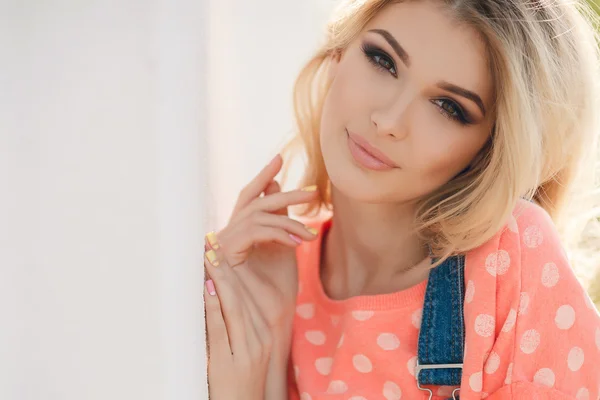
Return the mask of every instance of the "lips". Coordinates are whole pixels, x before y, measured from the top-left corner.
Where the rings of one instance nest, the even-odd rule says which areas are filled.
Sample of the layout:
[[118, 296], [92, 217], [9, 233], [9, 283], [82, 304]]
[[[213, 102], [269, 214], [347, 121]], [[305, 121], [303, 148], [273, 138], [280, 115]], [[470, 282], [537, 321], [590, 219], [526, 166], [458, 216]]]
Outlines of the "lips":
[[348, 144], [351, 153], [354, 158], [360, 165], [369, 169], [378, 170], [387, 170], [399, 167], [383, 153], [371, 145], [363, 138], [348, 131], [346, 131], [348, 136]]

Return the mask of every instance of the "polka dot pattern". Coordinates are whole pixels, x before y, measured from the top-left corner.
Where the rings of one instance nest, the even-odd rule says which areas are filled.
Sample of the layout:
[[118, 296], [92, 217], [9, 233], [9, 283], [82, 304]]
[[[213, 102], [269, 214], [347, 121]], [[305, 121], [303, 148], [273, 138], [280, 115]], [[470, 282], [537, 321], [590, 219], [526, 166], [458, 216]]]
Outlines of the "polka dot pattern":
[[437, 395], [445, 398], [452, 397], [453, 390], [456, 388], [451, 386], [447, 386], [443, 385], [445, 386], [440, 386], [437, 391]]
[[305, 335], [307, 341], [312, 344], [315, 345], [322, 345], [325, 343], [326, 339], [324, 332], [320, 331], [307, 331]]
[[358, 354], [354, 356], [352, 360], [354, 368], [359, 372], [363, 373], [367, 373], [372, 371], [372, 364], [369, 358], [366, 356], [362, 354]]
[[400, 387], [395, 383], [390, 381], [386, 381], [384, 384], [383, 389], [383, 395], [386, 400], [400, 400], [402, 397], [402, 391]]
[[[466, 339], [461, 399], [505, 398], [497, 396], [505, 386], [515, 382], [530, 383], [529, 390], [538, 391], [537, 397], [542, 398], [541, 391], [550, 388], [578, 400], [598, 399], [600, 392], [598, 383], [593, 381], [595, 366], [600, 365], [600, 317], [566, 261], [561, 246], [545, 212], [526, 202], [520, 204], [524, 211], [510, 218], [506, 229], [479, 247], [467, 253], [464, 277], [464, 315]], [[298, 248], [299, 293], [295, 310], [292, 356], [295, 395], [290, 395], [290, 400], [308, 400], [329, 397], [341, 400], [415, 399], [424, 397], [415, 382], [416, 353], [420, 330], [423, 326], [423, 284], [398, 293], [371, 296], [360, 296], [335, 301], [325, 298], [317, 286], [319, 248], [314, 245], [319, 241], [302, 243]], [[451, 397], [453, 386], [433, 387], [434, 395], [444, 399]], [[520, 386], [512, 386], [513, 396], [521, 398], [535, 398], [535, 392], [518, 393]]]
[[475, 392], [481, 392], [482, 390], [482, 373], [480, 372], [476, 372], [469, 377], [469, 385], [471, 390]]
[[527, 313], [529, 305], [529, 294], [523, 291], [520, 295], [519, 308], [518, 315], [522, 315]]
[[384, 350], [393, 350], [397, 349], [400, 345], [400, 340], [395, 334], [391, 333], [381, 333], [377, 339], [377, 343], [380, 348]]
[[343, 344], [344, 339], [344, 335], [343, 333], [340, 337], [339, 342], [338, 340], [337, 348], [340, 348]]
[[355, 320], [360, 321], [365, 321], [371, 318], [374, 314], [374, 312], [372, 311], [352, 311], [352, 316]]
[[579, 371], [583, 364], [585, 359], [584, 354], [584, 350], [579, 347], [573, 347], [568, 354], [568, 368], [574, 372]]
[[557, 265], [553, 262], [549, 262], [544, 265], [542, 273], [542, 285], [548, 288], [555, 287], [558, 282], [560, 278]]
[[474, 300], [473, 299], [475, 292], [475, 286], [472, 280], [469, 280], [466, 287], [465, 297], [465, 301], [466, 303], [470, 303]]
[[332, 381], [331, 381], [328, 387], [327, 392], [329, 394], [342, 394], [346, 393], [348, 389], [348, 385], [344, 381], [340, 380], [334, 380]]
[[517, 312], [513, 309], [512, 308], [509, 312], [504, 324], [502, 328], [502, 332], [510, 332], [513, 328], [515, 324], [517, 316]]
[[497, 353], [493, 351], [488, 357], [484, 370], [486, 374], [491, 374], [495, 373], [498, 369], [500, 365], [501, 362], [500, 357]]
[[407, 365], [408, 373], [409, 371], [410, 375], [414, 377], [415, 375], [415, 371], [417, 363], [417, 358], [415, 355], [408, 360]]
[[510, 385], [512, 382], [512, 377], [513, 363], [510, 363], [507, 369], [506, 377], [504, 382], [506, 385]]
[[333, 362], [333, 358], [329, 357], [321, 357], [323, 358], [318, 358], [315, 362], [315, 366], [317, 371], [322, 375], [328, 375], [330, 374]]
[[504, 275], [508, 270], [510, 266], [510, 257], [508, 252], [504, 250], [499, 250], [487, 256], [485, 264], [486, 268], [489, 274], [493, 276], [500, 275]]
[[542, 368], [535, 373], [533, 380], [535, 383], [549, 387], [553, 387], [555, 383], [555, 375], [553, 371], [549, 368]]
[[557, 309], [555, 317], [555, 321], [556, 325], [559, 329], [564, 330], [570, 329], [573, 325], [575, 321], [575, 311], [573, 307], [569, 305], [562, 305]]
[[423, 310], [421, 309], [419, 309], [414, 312], [413, 313], [411, 318], [412, 324], [415, 328], [420, 329], [421, 324], [422, 320], [422, 314]]
[[299, 316], [304, 319], [309, 319], [313, 318], [315, 310], [314, 305], [315, 304], [302, 304], [297, 306], [296, 311]]
[[576, 400], [590, 400], [590, 393], [588, 389], [584, 387], [583, 387], [579, 389], [576, 394]]
[[485, 314], [481, 314], [476, 317], [475, 324], [475, 331], [479, 336], [486, 337], [490, 337], [494, 333], [495, 321], [493, 316]]
[[533, 249], [538, 247], [542, 244], [543, 240], [543, 234], [538, 226], [530, 226], [525, 229], [523, 240], [526, 246]]
[[534, 329], [530, 329], [522, 335], [520, 344], [520, 348], [522, 352], [528, 354], [532, 354], [536, 350], [540, 343], [540, 335], [538, 331]]

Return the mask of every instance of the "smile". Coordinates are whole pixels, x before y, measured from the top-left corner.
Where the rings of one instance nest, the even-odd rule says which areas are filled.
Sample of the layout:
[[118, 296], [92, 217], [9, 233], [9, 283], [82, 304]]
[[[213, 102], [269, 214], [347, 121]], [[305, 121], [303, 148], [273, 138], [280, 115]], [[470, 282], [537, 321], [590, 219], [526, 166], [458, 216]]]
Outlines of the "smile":
[[365, 140], [358, 136], [350, 133], [346, 130], [349, 150], [355, 161], [361, 166], [370, 170], [383, 171], [390, 170], [399, 167], [394, 163], [376, 149], [369, 145]]

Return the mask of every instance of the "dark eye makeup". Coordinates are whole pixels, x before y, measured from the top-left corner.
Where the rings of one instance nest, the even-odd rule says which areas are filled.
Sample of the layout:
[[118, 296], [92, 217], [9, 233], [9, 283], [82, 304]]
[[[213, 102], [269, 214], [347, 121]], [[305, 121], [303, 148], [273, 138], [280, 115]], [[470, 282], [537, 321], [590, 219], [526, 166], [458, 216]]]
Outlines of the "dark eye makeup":
[[[387, 73], [396, 79], [398, 78], [398, 72], [393, 58], [384, 50], [375, 45], [366, 42], [362, 42], [361, 49], [368, 62], [372, 64], [375, 68], [381, 72]], [[432, 102], [443, 116], [462, 125], [467, 125], [472, 123], [467, 113], [455, 100], [445, 98], [431, 100]]]

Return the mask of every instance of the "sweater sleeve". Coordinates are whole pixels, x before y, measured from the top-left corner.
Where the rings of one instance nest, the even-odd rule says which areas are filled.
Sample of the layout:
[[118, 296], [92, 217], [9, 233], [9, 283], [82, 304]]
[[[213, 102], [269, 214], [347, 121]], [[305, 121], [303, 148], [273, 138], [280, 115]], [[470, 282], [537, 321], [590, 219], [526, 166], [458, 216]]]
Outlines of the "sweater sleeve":
[[535, 398], [554, 399], [598, 399], [600, 383], [600, 315], [572, 270], [560, 241], [558, 233], [549, 215], [539, 206], [530, 204], [516, 218], [519, 235], [520, 259], [520, 291], [518, 301], [515, 305], [516, 315], [513, 333], [512, 360], [503, 386], [489, 395], [487, 399], [531, 399]]

